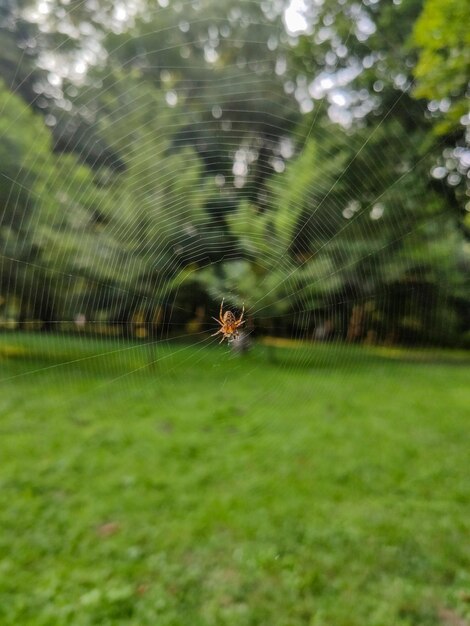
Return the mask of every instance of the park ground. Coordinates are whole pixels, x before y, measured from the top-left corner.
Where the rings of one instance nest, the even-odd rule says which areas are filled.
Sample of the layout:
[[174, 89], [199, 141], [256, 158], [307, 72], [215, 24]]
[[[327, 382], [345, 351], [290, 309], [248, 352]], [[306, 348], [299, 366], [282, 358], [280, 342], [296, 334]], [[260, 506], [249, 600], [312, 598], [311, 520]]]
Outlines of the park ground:
[[158, 346], [70, 336], [46, 337], [37, 334], [3, 333], [0, 339], [0, 622], [4, 626], [120, 626], [463, 626], [470, 623], [470, 359], [468, 354], [334, 345], [304, 346], [258, 346], [250, 354], [235, 359], [226, 346], [214, 346], [206, 337], [194, 346], [163, 341]]

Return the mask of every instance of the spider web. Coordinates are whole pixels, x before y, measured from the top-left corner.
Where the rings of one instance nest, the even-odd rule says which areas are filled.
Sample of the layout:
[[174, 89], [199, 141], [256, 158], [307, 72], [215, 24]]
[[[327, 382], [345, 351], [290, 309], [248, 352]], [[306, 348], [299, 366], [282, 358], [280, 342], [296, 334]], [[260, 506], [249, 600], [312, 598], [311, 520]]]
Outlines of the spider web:
[[[155, 366], [171, 359], [171, 355], [164, 352], [160, 354], [159, 347], [172, 345], [179, 340], [185, 341], [186, 345], [175, 347], [175, 353], [188, 354], [186, 362], [188, 367], [197, 368], [199, 362], [208, 349], [213, 350], [214, 340], [209, 337], [214, 326], [206, 321], [212, 314], [217, 314], [221, 295], [225, 297], [226, 305], [240, 311], [242, 301], [246, 299], [247, 305], [246, 317], [253, 322], [247, 327], [251, 328], [247, 336], [254, 331], [254, 337], [259, 343], [276, 344], [263, 327], [263, 320], [265, 313], [276, 323], [282, 323], [284, 317], [288, 327], [282, 331], [286, 345], [291, 338], [289, 357], [284, 364], [279, 362], [279, 383], [282, 389], [283, 369], [292, 370], [308, 366], [311, 361], [309, 355], [301, 348], [311, 346], [311, 341], [315, 339], [338, 344], [338, 365], [347, 366], [348, 350], [340, 350], [345, 338], [335, 331], [334, 323], [328, 321], [338, 316], [351, 315], [355, 305], [361, 307], [365, 302], [370, 305], [375, 299], [374, 293], [354, 295], [354, 286], [346, 296], [342, 295], [338, 300], [337, 290], [329, 286], [334, 278], [346, 269], [348, 263], [336, 245], [340, 236], [343, 247], [353, 246], [355, 236], [353, 231], [359, 218], [367, 211], [372, 215], [370, 223], [364, 223], [359, 227], [367, 234], [375, 230], [380, 231], [383, 208], [380, 204], [381, 197], [415, 169], [420, 162], [411, 163], [406, 170], [398, 174], [382, 192], [358, 212], [353, 208], [361, 187], [351, 184], [340, 205], [331, 207], [330, 211], [345, 215], [344, 223], [338, 227], [335, 233], [328, 237], [322, 221], [322, 208], [330, 201], [335, 190], [356, 160], [360, 159], [363, 149], [371, 142], [402, 97], [411, 86], [398, 93], [396, 99], [362, 142], [356, 146], [352, 157], [346, 163], [339, 176], [331, 184], [319, 185], [309, 190], [307, 195], [296, 200], [295, 196], [288, 198], [295, 213], [301, 203], [310, 205], [311, 210], [298, 213], [300, 225], [290, 245], [297, 247], [300, 256], [305, 251], [306, 260], [293, 266], [289, 261], [284, 247], [274, 239], [270, 243], [270, 247], [260, 259], [257, 250], [262, 246], [264, 233], [260, 233], [258, 226], [259, 218], [255, 211], [249, 212], [236, 211], [231, 213], [231, 219], [241, 221], [240, 225], [248, 244], [242, 254], [237, 246], [231, 240], [217, 241], [218, 233], [212, 229], [207, 220], [195, 221], [191, 226], [200, 232], [200, 237], [189, 252], [193, 264], [197, 264], [197, 271], [202, 273], [209, 267], [216, 267], [232, 259], [236, 270], [236, 260], [241, 258], [261, 266], [261, 277], [257, 285], [257, 296], [242, 291], [237, 283], [237, 275], [235, 271], [232, 285], [227, 279], [224, 287], [208, 287], [208, 293], [213, 296], [210, 310], [204, 310], [204, 319], [198, 326], [197, 330], [192, 330], [189, 321], [195, 310], [185, 309], [179, 297], [179, 290], [191, 283], [191, 275], [184, 280], [175, 288], [174, 284], [157, 283], [155, 291], [158, 295], [158, 304], [165, 307], [165, 320], [158, 325], [154, 337], [146, 337], [148, 324], [129, 321], [119, 321], [120, 330], [115, 338], [110, 340], [104, 336], [100, 338], [100, 330], [111, 326], [101, 319], [91, 319], [81, 313], [83, 309], [97, 310], [94, 299], [99, 299], [101, 290], [110, 291], [112, 295], [108, 301], [108, 308], [114, 308], [113, 317], [118, 318], [115, 302], [119, 301], [119, 296], [132, 294], [138, 301], [146, 303], [153, 298], [145, 294], [135, 293], [131, 288], [104, 280], [88, 279], [88, 284], [96, 287], [88, 297], [88, 302], [83, 301], [76, 305], [76, 318], [49, 320], [56, 328], [56, 335], [60, 337], [64, 347], [73, 341], [86, 343], [88, 334], [93, 335], [101, 348], [93, 354], [74, 358], [65, 358], [46, 366], [42, 366], [3, 378], [4, 383], [16, 377], [36, 376], [47, 369], [53, 370], [59, 381], [68, 377], [67, 371], [70, 365], [79, 363], [94, 372], [93, 360], [103, 364], [109, 355], [113, 355], [123, 372], [98, 386], [101, 394], [107, 386], [107, 393], [112, 393], [112, 388], [125, 382], [126, 385], [139, 387], [139, 375], [147, 373]], [[188, 200], [184, 197], [174, 196], [171, 201], [160, 214], [159, 221], [152, 223], [153, 231], [146, 235], [151, 239], [153, 248], [148, 255], [149, 259], [155, 256], [155, 251], [168, 246], [168, 242], [161, 236], [160, 231], [166, 229], [173, 238], [177, 232], [184, 233], [187, 226], [185, 221], [187, 213], [183, 204]], [[312, 277], [309, 287], [316, 287], [321, 294], [322, 308], [321, 315], [312, 308], [311, 300], [303, 296], [305, 289], [305, 282], [300, 277], [311, 256], [310, 250], [304, 249], [303, 236], [315, 237], [317, 231], [322, 242], [315, 251], [317, 255], [330, 250], [330, 264], [325, 270]], [[40, 299], [46, 294], [37, 293], [41, 283], [35, 284], [34, 278], [35, 272], [47, 271], [62, 287], [58, 290], [65, 293], [65, 306], [68, 298], [74, 299], [74, 282], [82, 276], [78, 273], [63, 271], [57, 268], [57, 263], [51, 267], [14, 258], [3, 259], [17, 265], [25, 265], [33, 278], [28, 296]], [[234, 162], [234, 154], [238, 154], [247, 133], [237, 136], [237, 132], [231, 132], [232, 145], [228, 144], [231, 154], [225, 155], [226, 159], [233, 161], [233, 176], [231, 180], [217, 175], [213, 177], [221, 195], [228, 189], [238, 189], [237, 203], [244, 200], [251, 201], [250, 193], [244, 193], [245, 179], [239, 172], [246, 174], [247, 165]], [[127, 122], [130, 107], [138, 113], [144, 111], [148, 105], [148, 99], [130, 90], [126, 105], [118, 105], [112, 117], [112, 123], [120, 128], [121, 136], [114, 137], [115, 142], [124, 153], [132, 146], [128, 139], [133, 135]], [[302, 151], [308, 149], [310, 139], [315, 138], [317, 125], [324, 100], [316, 101], [310, 98], [316, 109], [309, 126], [303, 135], [295, 132], [291, 134], [300, 147], [300, 154], [277, 162], [283, 170], [287, 164], [286, 172], [275, 175], [278, 187], [282, 189], [283, 185], [288, 185], [287, 172], [292, 163], [302, 155]], [[46, 184], [57, 188], [60, 179], [60, 188], [71, 204], [76, 203], [80, 205], [89, 191], [85, 186], [76, 185], [68, 170], [69, 164], [63, 164]], [[247, 119], [252, 115], [256, 117], [258, 102], [252, 98], [243, 79], [247, 74], [240, 71], [240, 78], [230, 76], [227, 82], [227, 88], [237, 95], [238, 103]], [[140, 144], [139, 156], [130, 153], [126, 155], [127, 161], [132, 168], [134, 159], [143, 168], [151, 164], [153, 159], [162, 155], [155, 154], [154, 147], [155, 130], [149, 121], [147, 129], [145, 122], [139, 129], [144, 135], [148, 129], [148, 143], [143, 139]], [[137, 247], [141, 244], [135, 232], [137, 226], [129, 220], [118, 220], [105, 225], [103, 235], [104, 241], [108, 237], [130, 242]], [[279, 131], [286, 122], [290, 114], [298, 110], [299, 104], [293, 96], [290, 103], [291, 110], [277, 112], [269, 117], [269, 123], [273, 129], [272, 142], [278, 141], [283, 133]], [[224, 134], [224, 113], [217, 104], [217, 110], [213, 110], [212, 120], [194, 123], [195, 129], [205, 124], [208, 137]], [[350, 264], [354, 266], [366, 258], [373, 256], [380, 260], [381, 255], [386, 255], [388, 248], [397, 244], [396, 237], [377, 248], [365, 249], [363, 254], [358, 258], [351, 255]], [[109, 266], [124, 276], [133, 273], [132, 261], [114, 251], [108, 260]], [[187, 113], [183, 109], [172, 116], [171, 135], [176, 136], [187, 124]], [[222, 367], [225, 360], [233, 360], [235, 356], [225, 344], [216, 352], [210, 353], [218, 367]], [[261, 364], [254, 361], [246, 371], [241, 362], [237, 369], [237, 385], [243, 386], [244, 383]], [[64, 212], [63, 216], [51, 215], [56, 232], [63, 232], [65, 238], [70, 227], [68, 220], [69, 216]], [[212, 147], [209, 142], [205, 150], [197, 155], [193, 152], [188, 155], [188, 168], [192, 165], [191, 160], [197, 158], [209, 163], [212, 158]], [[377, 168], [362, 172], [363, 178], [380, 180], [380, 164], [383, 156], [378, 152], [377, 157]], [[296, 300], [295, 310], [284, 313], [269, 311], [276, 305], [289, 300]], [[173, 263], [178, 261], [170, 253], [160, 270], [161, 274], [171, 271]], [[143, 352], [147, 355], [143, 363], [131, 365], [128, 361], [128, 356]], [[398, 240], [413, 239], [415, 231], [397, 228]], [[171, 89], [165, 94], [169, 108], [176, 106], [177, 93]], [[167, 181], [172, 182], [173, 172], [162, 169], [159, 175], [161, 186]], [[379, 276], [382, 266], [378, 261], [376, 271], [372, 265], [370, 269], [372, 282], [380, 283]], [[82, 100], [89, 98], [91, 103], [96, 94], [96, 88], [91, 87], [82, 93]], [[274, 54], [278, 55], [282, 51], [277, 50], [263, 59], [258, 59], [259, 66], [270, 63]], [[56, 244], [52, 241], [48, 257], [53, 260], [55, 254], [63, 254], [54, 248]], [[202, 189], [210, 177], [201, 176], [195, 184]], [[258, 167], [266, 169], [260, 173], [264, 176], [269, 176], [273, 173], [266, 165], [257, 163]], [[327, 164], [330, 156], [327, 152], [319, 155], [318, 162]], [[40, 229], [47, 225], [35, 222], [34, 217], [28, 229]], [[90, 266], [103, 261], [92, 256], [86, 260]], [[175, 322], [176, 312], [186, 317], [186, 323]], [[326, 133], [339, 133], [344, 132], [337, 126], [331, 126]], [[105, 97], [108, 90], [112, 90], [115, 84], [108, 87], [102, 87], [101, 98]], [[34, 160], [35, 146], [31, 147], [31, 167], [37, 165]], [[24, 188], [20, 181], [15, 181], [21, 190], [33, 194], [36, 192]], [[154, 209], [149, 201], [145, 209], [151, 216]], [[277, 273], [282, 277], [272, 285], [272, 275]], [[88, 154], [78, 154], [79, 160], [86, 162]], [[205, 242], [209, 242], [211, 246], [211, 255], [207, 254]], [[35, 322], [26, 320], [22, 325], [34, 327]], [[170, 72], [172, 67], [160, 67], [160, 72]], [[278, 23], [272, 23], [273, 32], [278, 34]], [[221, 81], [214, 66], [214, 81]], [[399, 220], [400, 211], [396, 211], [398, 217], [388, 216], [389, 220]], [[254, 76], [253, 80], [259, 84], [265, 79]], [[269, 199], [265, 210], [268, 215], [271, 208]], [[136, 331], [141, 334], [140, 341], [135, 340]], [[125, 337], [134, 334], [134, 343]], [[405, 199], [399, 197], [394, 201], [405, 203]], [[320, 351], [315, 358], [321, 361], [322, 355]], [[404, 154], [410, 146], [402, 145]], [[98, 255], [101, 250], [94, 250], [92, 254]], [[348, 244], [348, 231], [351, 231], [351, 238]], [[430, 325], [442, 322], [430, 320]], [[394, 335], [394, 328], [390, 328], [390, 336]], [[180, 25], [176, 22], [173, 28], [178, 29]], [[95, 210], [100, 211], [99, 200]], [[247, 250], [251, 248], [253, 252], [252, 257]], [[385, 210], [393, 212], [394, 206]], [[36, 201], [41, 202], [41, 197], [35, 197]], [[68, 334], [74, 331], [74, 339]], [[116, 330], [115, 318], [112, 327]], [[83, 238], [88, 237], [84, 229]], [[110, 51], [110, 61], [114, 53]], [[161, 11], [172, 10], [168, 9], [156, 9]], [[420, 160], [427, 158], [425, 153]]]
[[[204, 454], [216, 459], [222, 473], [234, 439], [242, 441], [247, 450], [263, 434], [267, 466], [279, 454], [301, 464], [305, 425], [298, 429], [292, 407], [312, 416], [311, 429], [337, 429], [345, 444], [361, 426], [346, 415], [339, 419], [333, 407], [339, 379], [329, 373], [342, 372], [341, 393], [354, 405], [358, 377], [365, 377], [388, 394], [393, 387], [376, 375], [385, 358], [398, 361], [403, 381], [413, 374], [414, 361], [427, 361], [434, 350], [433, 338], [445, 332], [446, 319], [429, 314], [417, 348], [398, 342], [406, 319], [413, 334], [413, 310], [433, 310], [433, 297], [418, 289], [427, 279], [425, 266], [415, 265], [413, 281], [388, 295], [384, 274], [392, 271], [391, 250], [403, 250], [402, 267], [418, 247], [424, 260], [422, 228], [436, 229], [434, 213], [418, 221], [403, 219], [420, 200], [401, 184], [429, 161], [429, 151], [418, 152], [403, 127], [387, 125], [413, 85], [405, 85], [369, 127], [373, 111], [363, 115], [363, 133], [350, 133], [348, 105], [330, 103], [331, 125], [322, 122], [330, 93], [318, 94], [319, 84], [314, 76], [294, 84], [291, 76], [279, 70], [278, 81], [286, 87], [281, 107], [270, 108], [273, 85], [268, 69], [292, 52], [292, 37], [279, 38], [285, 30], [281, 17], [259, 25], [268, 29], [265, 57], [258, 58], [251, 74], [235, 63], [219, 72], [216, 61], [207, 60], [204, 81], [218, 85], [231, 99], [232, 109], [217, 101], [208, 106], [204, 95], [193, 97], [190, 113], [181, 100], [190, 80], [171, 83], [172, 65], [159, 64], [162, 85], [157, 90], [146, 81], [130, 81], [126, 72], [113, 73], [113, 60], [119, 66], [120, 43], [113, 48], [99, 76], [101, 84], [80, 88], [80, 108], [94, 109], [109, 146], [125, 160], [126, 172], [89, 174], [93, 146], [85, 145], [81, 152], [41, 163], [43, 134], [27, 150], [25, 169], [13, 181], [10, 202], [19, 221], [25, 193], [38, 207], [25, 228], [26, 238], [40, 242], [43, 253], [33, 260], [4, 254], [0, 269], [6, 292], [33, 304], [48, 301], [64, 315], [39, 321], [31, 315], [19, 321], [6, 300], [1, 310], [0, 381], [10, 394], [0, 401], [0, 410], [37, 434], [35, 444], [46, 459], [55, 455], [51, 428], [56, 412], [87, 431], [83, 438], [91, 468], [95, 462], [94, 437], [104, 435], [105, 444], [119, 456], [127, 442], [116, 441], [113, 419], [129, 420], [129, 432], [140, 434], [140, 424], [150, 418], [162, 438], [188, 427], [188, 471], [199, 471], [190, 464], [195, 429], [210, 433]], [[244, 304], [246, 324], [240, 340], [220, 344], [215, 321], [221, 302], [238, 317]], [[264, 137], [272, 152], [270, 160], [252, 158], [257, 146], [253, 128], [261, 112], [265, 120]], [[43, 192], [24, 183], [27, 167], [43, 173]], [[196, 21], [185, 22], [185, 2], [168, 30], [190, 29]], [[226, 38], [223, 45], [243, 51], [253, 41]], [[59, 461], [59, 473], [78, 462], [73, 455]], [[415, 501], [414, 508], [426, 511], [439, 503], [435, 497], [432, 502]], [[377, 442], [393, 434], [376, 421]], [[11, 123], [33, 124], [24, 108]], [[238, 466], [240, 481], [247, 479], [257, 468]], [[125, 481], [132, 476], [115, 478], [126, 505]], [[392, 499], [383, 501], [405, 516], [409, 513]], [[148, 16], [172, 14], [172, 3]], [[390, 173], [387, 167], [393, 157], [403, 166]], [[55, 189], [57, 204], [50, 209], [50, 189]], [[235, 114], [243, 117], [244, 128], [234, 125]], [[152, 49], [153, 59], [171, 48]], [[147, 32], [156, 41], [164, 29]], [[252, 179], [256, 172], [263, 181], [257, 188]], [[141, 61], [137, 53], [125, 69]], [[147, 456], [152, 442], [141, 442]], [[180, 54], [185, 46], [174, 44], [173, 51]], [[90, 231], [90, 215], [99, 217]], [[403, 165], [402, 154], [415, 156]], [[321, 406], [317, 397], [333, 399]], [[22, 289], [15, 283], [28, 276]], [[337, 79], [338, 64], [329, 73]], [[330, 165], [340, 163], [332, 177]], [[280, 466], [280, 481], [288, 470]], [[38, 426], [36, 416], [48, 417]]]

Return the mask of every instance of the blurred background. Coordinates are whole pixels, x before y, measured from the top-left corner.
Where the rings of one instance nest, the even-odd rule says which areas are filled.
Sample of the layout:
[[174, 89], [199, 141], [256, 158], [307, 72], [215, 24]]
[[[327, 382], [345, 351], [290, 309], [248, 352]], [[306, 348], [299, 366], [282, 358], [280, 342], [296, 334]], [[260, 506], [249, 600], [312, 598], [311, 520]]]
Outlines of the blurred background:
[[98, 331], [118, 336], [190, 335], [204, 329], [224, 295], [232, 308], [245, 302], [253, 328], [264, 334], [402, 344], [469, 345], [469, 209], [466, 187], [470, 156], [465, 141], [469, 122], [467, 101], [469, 50], [465, 2], [237, 2], [229, 6], [223, 2], [9, 2], [1, 11], [2, 144], [1, 323], [3, 328]]
[[[470, 317], [470, 243], [469, 146], [470, 9], [462, 0], [2, 0], [0, 7], [0, 334], [1, 423], [0, 616], [1, 624], [255, 624], [351, 626], [470, 623], [468, 440]], [[221, 301], [238, 318], [244, 305], [246, 322], [238, 339], [219, 345], [217, 318]]]

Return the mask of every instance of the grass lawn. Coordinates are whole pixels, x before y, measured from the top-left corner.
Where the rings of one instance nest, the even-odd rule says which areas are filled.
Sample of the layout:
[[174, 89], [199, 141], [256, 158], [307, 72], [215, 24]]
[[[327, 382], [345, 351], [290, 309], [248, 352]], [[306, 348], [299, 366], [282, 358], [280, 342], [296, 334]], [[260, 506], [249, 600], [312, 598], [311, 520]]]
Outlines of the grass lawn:
[[112, 625], [157, 626], [382, 626], [429, 625], [462, 626], [470, 622], [470, 364], [465, 355], [434, 355], [339, 346], [277, 347], [275, 364], [266, 359], [270, 347], [259, 347], [244, 358], [234, 358], [225, 346], [163, 343], [158, 349], [156, 366], [147, 366], [156, 355], [149, 346], [106, 340], [5, 333], [0, 336], [0, 621], [1, 626]]

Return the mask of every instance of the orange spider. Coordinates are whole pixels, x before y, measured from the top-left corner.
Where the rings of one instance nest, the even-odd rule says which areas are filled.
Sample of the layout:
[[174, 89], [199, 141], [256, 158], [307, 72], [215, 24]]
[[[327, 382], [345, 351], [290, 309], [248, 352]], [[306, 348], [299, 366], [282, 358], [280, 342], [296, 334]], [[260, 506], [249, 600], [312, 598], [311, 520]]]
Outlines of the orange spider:
[[229, 309], [223, 313], [223, 308], [224, 300], [223, 298], [220, 308], [219, 320], [214, 317], [212, 318], [220, 324], [220, 329], [211, 336], [215, 336], [222, 332], [222, 340], [218, 343], [222, 343], [226, 337], [229, 342], [238, 337], [238, 327], [245, 323], [243, 317], [245, 308], [243, 307], [242, 312], [238, 320], [234, 317], [236, 316]]

